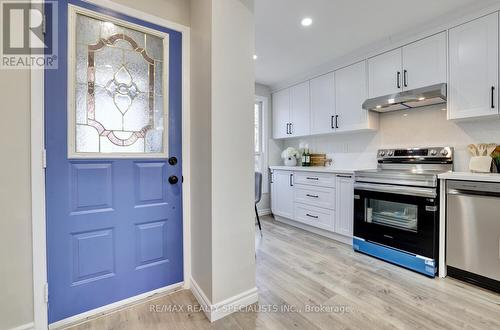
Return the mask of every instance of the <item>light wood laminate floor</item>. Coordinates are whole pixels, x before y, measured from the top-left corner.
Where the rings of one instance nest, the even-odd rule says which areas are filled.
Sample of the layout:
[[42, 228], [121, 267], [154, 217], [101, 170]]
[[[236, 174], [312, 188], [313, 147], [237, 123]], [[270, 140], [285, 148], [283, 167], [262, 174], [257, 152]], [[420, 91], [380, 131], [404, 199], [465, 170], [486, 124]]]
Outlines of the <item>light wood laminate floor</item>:
[[[257, 284], [259, 292], [259, 305], [252, 305], [253, 311], [239, 312], [211, 324], [205, 318], [203, 312], [150, 312], [152, 305], [167, 306], [171, 305], [182, 306], [197, 304], [191, 292], [186, 290], [163, 296], [77, 325], [74, 329], [286, 329], [490, 329], [500, 329], [500, 295], [451, 279], [432, 279], [353, 251], [351, 247], [336, 242], [275, 221], [270, 217], [263, 217], [263, 238], [256, 234]], [[262, 310], [276, 308], [286, 310], [280, 313]], [[320, 306], [315, 310], [311, 310], [312, 306]]]

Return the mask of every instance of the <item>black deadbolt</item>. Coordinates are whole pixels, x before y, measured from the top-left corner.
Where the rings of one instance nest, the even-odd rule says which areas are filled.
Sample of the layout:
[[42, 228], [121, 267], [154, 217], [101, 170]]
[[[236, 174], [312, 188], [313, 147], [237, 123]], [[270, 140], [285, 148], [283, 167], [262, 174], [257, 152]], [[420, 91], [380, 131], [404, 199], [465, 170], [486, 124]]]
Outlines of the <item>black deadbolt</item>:
[[178, 177], [174, 175], [173, 175], [169, 177], [168, 180], [170, 184], [174, 184], [178, 183]]
[[172, 166], [177, 164], [177, 158], [175, 157], [170, 157], [168, 160], [169, 164], [172, 165]]

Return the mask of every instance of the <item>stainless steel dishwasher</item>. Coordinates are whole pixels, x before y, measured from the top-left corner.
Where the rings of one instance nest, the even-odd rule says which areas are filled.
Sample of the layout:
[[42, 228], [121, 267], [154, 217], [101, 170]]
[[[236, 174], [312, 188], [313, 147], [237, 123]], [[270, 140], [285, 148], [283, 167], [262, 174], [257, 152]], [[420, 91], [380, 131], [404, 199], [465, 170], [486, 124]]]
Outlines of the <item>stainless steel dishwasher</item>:
[[447, 271], [448, 275], [495, 291], [500, 292], [500, 183], [475, 182], [467, 181], [447, 181], [447, 211], [446, 256]]

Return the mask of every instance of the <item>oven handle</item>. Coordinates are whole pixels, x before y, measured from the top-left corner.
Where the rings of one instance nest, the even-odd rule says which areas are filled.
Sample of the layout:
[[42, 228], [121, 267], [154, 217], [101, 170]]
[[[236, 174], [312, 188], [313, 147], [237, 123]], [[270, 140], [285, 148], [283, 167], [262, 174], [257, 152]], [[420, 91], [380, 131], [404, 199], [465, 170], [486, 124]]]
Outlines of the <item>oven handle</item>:
[[354, 184], [354, 189], [359, 190], [380, 192], [394, 194], [408, 195], [412, 196], [423, 197], [436, 198], [437, 194], [436, 189], [432, 188], [426, 188], [405, 186], [385, 185], [378, 184], [360, 183], [358, 182]]

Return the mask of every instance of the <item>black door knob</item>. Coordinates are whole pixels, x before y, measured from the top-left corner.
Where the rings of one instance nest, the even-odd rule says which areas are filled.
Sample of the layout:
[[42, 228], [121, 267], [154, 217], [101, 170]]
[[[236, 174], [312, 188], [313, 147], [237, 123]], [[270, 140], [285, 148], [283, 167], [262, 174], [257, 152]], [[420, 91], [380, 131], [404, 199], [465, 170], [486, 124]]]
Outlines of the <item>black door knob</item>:
[[173, 166], [177, 164], [178, 161], [176, 157], [171, 157], [168, 159], [168, 163]]
[[169, 177], [168, 180], [170, 184], [174, 184], [178, 183], [178, 177], [174, 175], [173, 175]]

